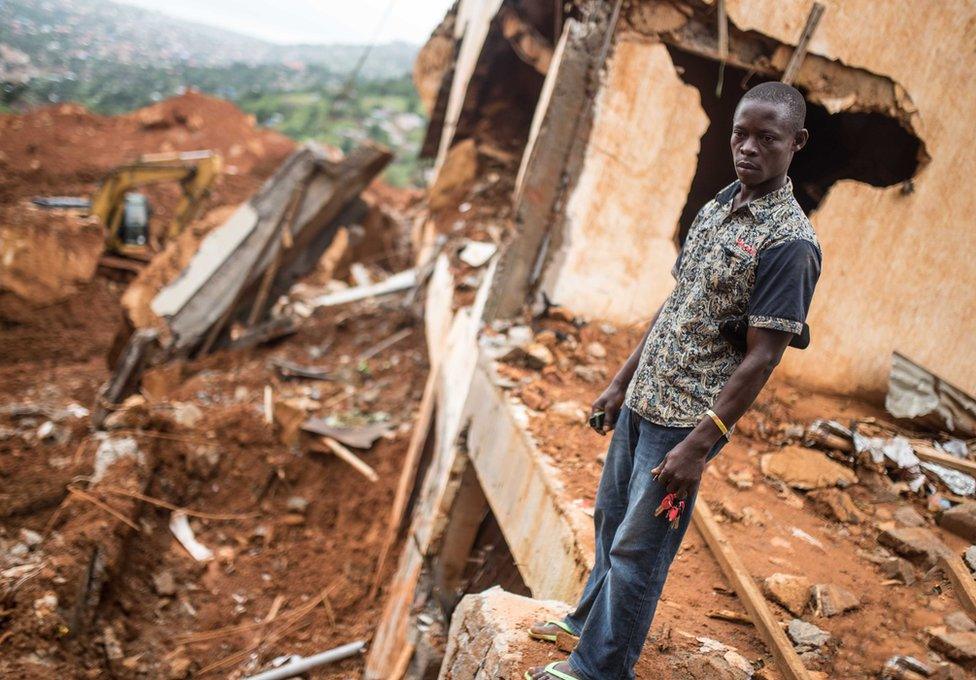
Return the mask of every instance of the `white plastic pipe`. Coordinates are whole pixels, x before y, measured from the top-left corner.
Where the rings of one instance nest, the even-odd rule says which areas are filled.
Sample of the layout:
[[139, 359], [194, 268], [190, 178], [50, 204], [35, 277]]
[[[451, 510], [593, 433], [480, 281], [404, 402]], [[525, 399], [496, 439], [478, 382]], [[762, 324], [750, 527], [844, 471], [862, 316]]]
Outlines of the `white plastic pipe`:
[[332, 663], [363, 652], [366, 645], [365, 641], [357, 641], [308, 657], [297, 660], [278, 668], [269, 670], [244, 679], [247, 680], [281, 680], [292, 678], [316, 667]]

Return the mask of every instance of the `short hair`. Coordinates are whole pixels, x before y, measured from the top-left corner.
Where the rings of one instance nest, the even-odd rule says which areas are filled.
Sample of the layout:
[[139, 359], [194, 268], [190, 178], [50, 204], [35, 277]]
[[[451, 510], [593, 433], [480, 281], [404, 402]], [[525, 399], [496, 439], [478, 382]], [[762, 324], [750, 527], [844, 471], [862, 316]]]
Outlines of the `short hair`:
[[753, 100], [781, 104], [786, 107], [788, 120], [796, 132], [805, 126], [806, 102], [801, 92], [793, 86], [778, 81], [772, 81], [759, 84], [749, 89], [741, 99], [740, 104], [748, 100]]

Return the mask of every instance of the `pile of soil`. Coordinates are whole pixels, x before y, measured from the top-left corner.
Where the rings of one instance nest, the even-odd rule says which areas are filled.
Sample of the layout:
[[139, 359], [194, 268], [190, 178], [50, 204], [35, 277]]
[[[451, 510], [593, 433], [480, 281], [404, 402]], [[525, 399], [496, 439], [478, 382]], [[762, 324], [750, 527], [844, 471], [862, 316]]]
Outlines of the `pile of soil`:
[[254, 119], [229, 102], [192, 91], [125, 115], [99, 116], [76, 104], [63, 104], [37, 109], [22, 115], [0, 115], [0, 203], [9, 204], [24, 198], [45, 195], [87, 195], [109, 170], [119, 165], [136, 161], [141, 154], [175, 151], [216, 150], [226, 162], [225, 178], [214, 192], [213, 204], [237, 203], [245, 199], [294, 147], [294, 142], [274, 131], [256, 126]]
[[[33, 679], [60, 673], [72, 677], [195, 677], [208, 666], [229, 659], [212, 677], [236, 677], [257, 670], [282, 653], [308, 655], [359, 639], [369, 640], [384, 598], [367, 599], [384, 533], [387, 507], [395, 489], [414, 414], [423, 389], [426, 365], [422, 327], [410, 313], [368, 303], [310, 318], [297, 335], [277, 347], [215, 355], [183, 367], [182, 376], [161, 399], [132, 405], [109, 434], [132, 436], [155, 466], [146, 493], [154, 499], [204, 512], [243, 515], [235, 521], [191, 519], [197, 538], [217, 554], [212, 562], [196, 563], [172, 537], [169, 510], [146, 504], [137, 512], [137, 529], [122, 538], [125, 556], [106, 584], [97, 609], [83, 631], [69, 626], [78, 595], [59, 577], [89, 560], [85, 539], [111, 518], [104, 509], [64, 495], [67, 483], [91, 474], [98, 442], [87, 430], [87, 417], [58, 420], [58, 437], [41, 441], [36, 434], [38, 426], [70, 402], [89, 403], [98, 371], [81, 372], [67, 388], [40, 393], [25, 381], [4, 398], [39, 407], [34, 417], [12, 408], [0, 415], [0, 424], [9, 435], [0, 446], [0, 474], [7, 479], [0, 505], [0, 547], [14, 555], [30, 530], [44, 537], [29, 553], [43, 570], [5, 596], [8, 609], [23, 612], [0, 620], [5, 652], [0, 672]], [[310, 416], [333, 416], [350, 423], [385, 417], [390, 433], [358, 455], [378, 472], [376, 484], [334, 456], [318, 452], [310, 436], [295, 446], [283, 444], [279, 426], [264, 422], [263, 392], [267, 385], [277, 398], [307, 400]], [[284, 380], [273, 366], [273, 358], [317, 366], [333, 377], [326, 381]], [[363, 364], [356, 357], [402, 327], [414, 332]], [[316, 677], [351, 678], [359, 676], [362, 659], [351, 659]], [[191, 403], [201, 414], [193, 424], [177, 422], [173, 412]], [[300, 618], [289, 617], [324, 592], [325, 599]], [[49, 600], [57, 603], [52, 614], [31, 614]], [[116, 509], [124, 499], [109, 495], [99, 499]], [[233, 626], [238, 628], [212, 638], [205, 634]], [[265, 626], [260, 624], [273, 610], [279, 615]]]

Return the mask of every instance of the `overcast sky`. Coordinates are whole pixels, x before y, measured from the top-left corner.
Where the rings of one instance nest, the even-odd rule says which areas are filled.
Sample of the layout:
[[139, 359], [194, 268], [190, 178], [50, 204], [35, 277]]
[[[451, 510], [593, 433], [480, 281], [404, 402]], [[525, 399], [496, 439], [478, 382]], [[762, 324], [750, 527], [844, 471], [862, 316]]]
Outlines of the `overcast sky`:
[[[385, 42], [400, 40], [419, 44], [424, 42], [452, 4], [450, 0], [204, 0], [116, 0], [124, 3], [148, 8], [179, 18], [208, 24], [280, 43], [365, 43], [370, 41]], [[392, 1], [392, 8], [384, 22], [383, 18]]]

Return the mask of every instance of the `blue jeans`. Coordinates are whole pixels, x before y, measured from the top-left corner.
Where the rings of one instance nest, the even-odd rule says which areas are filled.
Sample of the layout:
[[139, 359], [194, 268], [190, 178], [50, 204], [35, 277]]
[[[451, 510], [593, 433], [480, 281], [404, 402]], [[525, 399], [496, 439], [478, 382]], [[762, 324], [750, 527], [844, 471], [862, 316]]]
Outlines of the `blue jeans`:
[[[579, 642], [569, 661], [574, 673], [585, 680], [630, 680], [634, 678], [633, 670], [648, 634], [669, 568], [691, 519], [696, 493], [688, 498], [677, 529], [672, 530], [663, 515], [655, 517], [654, 512], [666, 493], [664, 487], [652, 478], [651, 473], [669, 451], [688, 435], [692, 428], [663, 427], [650, 422], [624, 407], [618, 417], [599, 486], [594, 512], [595, 534], [595, 563], [576, 610], [565, 619], [566, 624], [579, 635]], [[708, 454], [709, 461], [718, 453], [725, 441], [721, 438]]]

